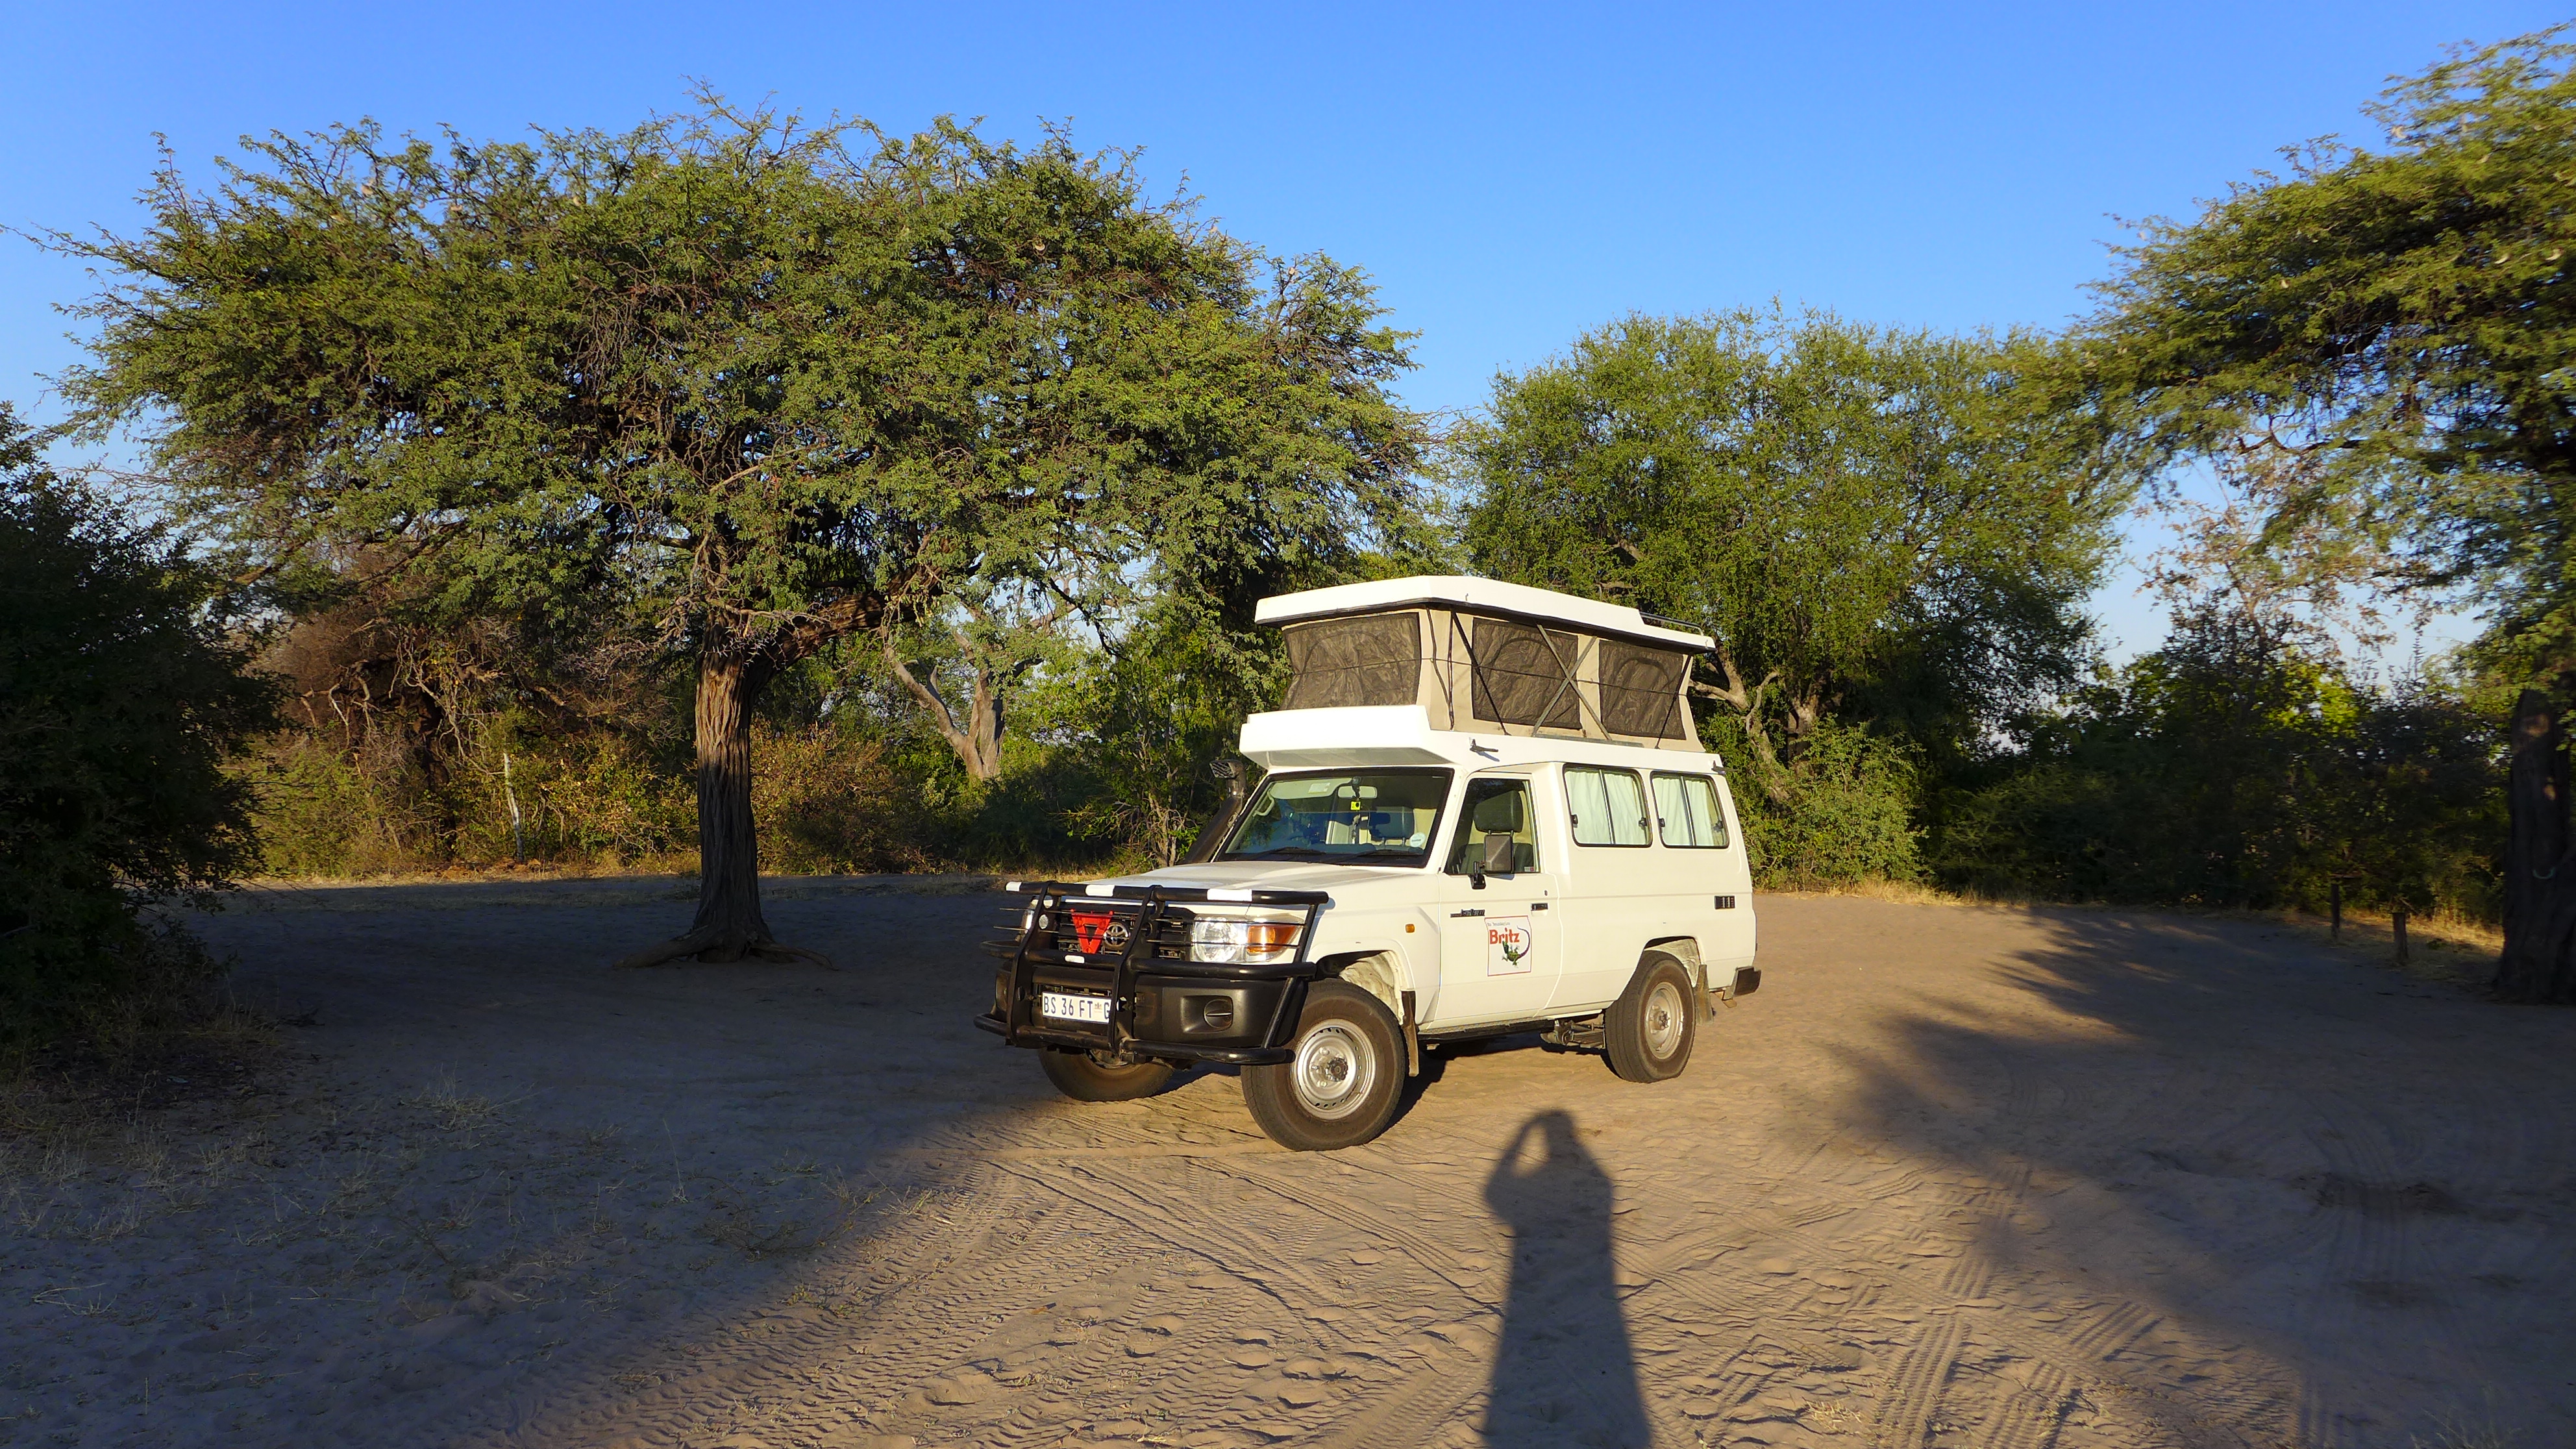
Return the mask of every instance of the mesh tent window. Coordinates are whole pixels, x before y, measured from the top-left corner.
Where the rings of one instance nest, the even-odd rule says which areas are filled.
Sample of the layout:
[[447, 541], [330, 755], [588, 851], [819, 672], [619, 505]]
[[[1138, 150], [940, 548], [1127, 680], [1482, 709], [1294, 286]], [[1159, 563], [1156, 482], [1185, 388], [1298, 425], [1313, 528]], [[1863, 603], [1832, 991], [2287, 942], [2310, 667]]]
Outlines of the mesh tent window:
[[1283, 709], [1299, 709], [1412, 704], [1416, 701], [1421, 661], [1421, 633], [1417, 616], [1410, 612], [1326, 620], [1290, 627], [1284, 636], [1294, 676]]
[[1538, 725], [1569, 730], [1581, 729], [1581, 702], [1572, 673], [1579, 641], [1573, 636], [1544, 631], [1535, 626], [1478, 618], [1473, 624], [1470, 651], [1473, 663], [1471, 710], [1474, 718], [1506, 724]]
[[1600, 647], [1602, 724], [1612, 733], [1675, 740], [1685, 736], [1678, 697], [1687, 665], [1687, 657], [1679, 652], [1606, 639]]

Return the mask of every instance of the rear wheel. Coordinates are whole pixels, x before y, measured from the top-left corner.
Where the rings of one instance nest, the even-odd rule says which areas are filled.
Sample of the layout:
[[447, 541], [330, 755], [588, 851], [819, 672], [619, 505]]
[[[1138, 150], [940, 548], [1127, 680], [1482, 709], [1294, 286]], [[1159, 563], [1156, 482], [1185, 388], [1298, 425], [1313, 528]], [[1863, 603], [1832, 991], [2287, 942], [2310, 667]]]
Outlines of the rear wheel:
[[1175, 1073], [1172, 1064], [1154, 1061], [1125, 1063], [1090, 1052], [1047, 1048], [1040, 1051], [1042, 1067], [1053, 1084], [1069, 1099], [1087, 1102], [1123, 1101], [1151, 1095], [1161, 1090]]
[[1686, 1065], [1696, 1036], [1690, 977], [1670, 956], [1649, 956], [1622, 997], [1603, 1014], [1604, 1043], [1611, 1068], [1623, 1079], [1639, 1082], [1661, 1081], [1680, 1074]]
[[1243, 1093], [1252, 1116], [1268, 1137], [1293, 1150], [1333, 1150], [1371, 1141], [1392, 1121], [1403, 1089], [1405, 1058], [1399, 1029], [1382, 1005], [1367, 993], [1335, 979], [1310, 984], [1286, 1064], [1247, 1067], [1242, 1072]]

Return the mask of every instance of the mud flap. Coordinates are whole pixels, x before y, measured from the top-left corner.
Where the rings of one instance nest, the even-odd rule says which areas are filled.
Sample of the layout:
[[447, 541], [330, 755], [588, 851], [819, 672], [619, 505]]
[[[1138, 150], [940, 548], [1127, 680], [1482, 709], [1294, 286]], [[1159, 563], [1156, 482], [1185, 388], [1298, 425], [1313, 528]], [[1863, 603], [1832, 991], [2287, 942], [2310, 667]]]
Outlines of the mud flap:
[[1418, 1077], [1420, 1073], [1420, 1046], [1416, 1013], [1416, 993], [1410, 989], [1399, 993], [1402, 1011], [1402, 1031], [1406, 1048], [1408, 1077]]

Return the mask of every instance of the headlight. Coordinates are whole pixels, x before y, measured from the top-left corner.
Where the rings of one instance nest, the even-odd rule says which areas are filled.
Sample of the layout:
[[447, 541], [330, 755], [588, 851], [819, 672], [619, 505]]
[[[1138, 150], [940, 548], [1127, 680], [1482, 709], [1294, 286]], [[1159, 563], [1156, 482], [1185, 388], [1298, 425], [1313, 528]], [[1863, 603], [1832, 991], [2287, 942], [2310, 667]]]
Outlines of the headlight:
[[1295, 955], [1303, 923], [1303, 913], [1272, 912], [1255, 915], [1196, 916], [1191, 923], [1190, 958], [1199, 961], [1234, 964], [1265, 964], [1288, 961]]

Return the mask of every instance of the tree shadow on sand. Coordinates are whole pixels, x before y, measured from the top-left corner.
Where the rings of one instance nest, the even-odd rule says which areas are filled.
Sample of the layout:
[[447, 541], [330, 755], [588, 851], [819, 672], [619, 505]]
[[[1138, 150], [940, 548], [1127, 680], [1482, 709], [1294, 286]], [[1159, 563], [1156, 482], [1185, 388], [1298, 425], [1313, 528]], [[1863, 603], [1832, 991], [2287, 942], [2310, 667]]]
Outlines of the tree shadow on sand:
[[1497, 1162], [1486, 1184], [1486, 1201], [1512, 1232], [1513, 1258], [1503, 1329], [1494, 1364], [1484, 1436], [1494, 1446], [1582, 1445], [1608, 1449], [1639, 1449], [1651, 1443], [1628, 1332], [1617, 1295], [1612, 1234], [1613, 1185], [1605, 1170], [1579, 1142], [1572, 1119], [1563, 1111], [1546, 1111], [1525, 1121]]
[[[1936, 1402], [1946, 1417], [2087, 1414], [2158, 1442], [2469, 1443], [2442, 1427], [2446, 1417], [2488, 1421], [2501, 1441], [2575, 1444], [2576, 1393], [2556, 1367], [2576, 1244], [2567, 1220], [2566, 1142], [2576, 1141], [2576, 1017], [2494, 1004], [2417, 982], [2270, 922], [2046, 908], [1962, 916], [1937, 927], [1991, 955], [1976, 969], [1902, 978], [1853, 954], [1824, 969], [1881, 994], [1891, 1006], [1869, 1032], [1824, 1046], [1846, 1095], [1826, 1108], [1841, 1131], [1804, 1170], [1809, 1184], [1899, 1170], [1937, 1271], [1882, 1275], [1926, 1314], [1972, 1298], [2001, 1310], [1960, 1322], [1978, 1362], [2016, 1362], [2021, 1377], [1954, 1375]], [[1891, 941], [1923, 921], [1903, 908], [1840, 904], [1837, 929]]]

